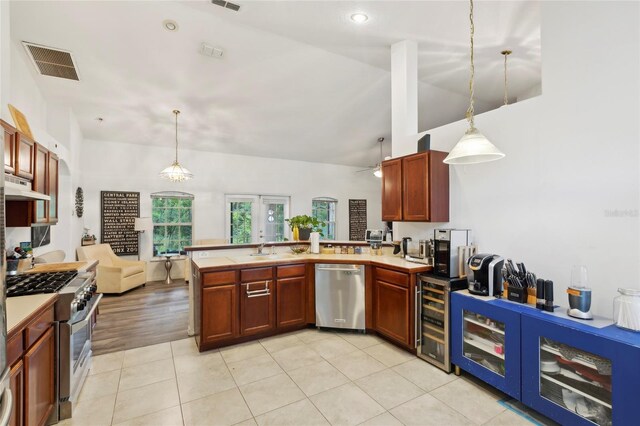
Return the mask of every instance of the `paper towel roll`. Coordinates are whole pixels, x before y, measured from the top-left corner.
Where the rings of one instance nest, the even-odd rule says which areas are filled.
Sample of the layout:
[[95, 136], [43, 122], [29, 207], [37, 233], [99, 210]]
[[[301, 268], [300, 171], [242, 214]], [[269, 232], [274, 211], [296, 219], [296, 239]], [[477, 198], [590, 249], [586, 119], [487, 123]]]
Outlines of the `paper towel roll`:
[[320, 252], [320, 248], [319, 244], [320, 238], [320, 234], [317, 232], [312, 232], [310, 235], [310, 253], [317, 254], [321, 253]]

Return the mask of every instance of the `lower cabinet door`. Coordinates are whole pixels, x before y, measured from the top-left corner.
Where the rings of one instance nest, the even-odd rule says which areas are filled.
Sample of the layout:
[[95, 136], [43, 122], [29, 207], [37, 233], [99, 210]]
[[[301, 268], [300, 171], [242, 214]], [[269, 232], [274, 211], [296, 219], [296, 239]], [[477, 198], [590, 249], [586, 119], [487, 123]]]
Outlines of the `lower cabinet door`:
[[240, 317], [241, 335], [250, 335], [269, 331], [275, 329], [275, 301], [273, 291], [273, 281], [268, 280], [264, 281], [247, 283], [242, 283], [240, 287], [241, 295]]
[[405, 346], [411, 345], [412, 342], [409, 318], [411, 296], [409, 288], [388, 283], [384, 281], [377, 280], [375, 283], [375, 297], [374, 320], [375, 326], [377, 331]]
[[[625, 425], [638, 424], [638, 413], [637, 390], [640, 385], [640, 369], [637, 364], [640, 359], [640, 345], [630, 345], [596, 335], [593, 331], [607, 330], [591, 328], [586, 320], [584, 324], [577, 323], [572, 327], [559, 325], [538, 318], [522, 315], [522, 365], [523, 389], [522, 402], [563, 425]], [[620, 334], [631, 333], [620, 330]], [[615, 326], [610, 326], [616, 332]]]
[[305, 277], [290, 278], [278, 279], [276, 285], [276, 294], [277, 306], [276, 315], [278, 327], [286, 327], [306, 324], [305, 308], [306, 302], [305, 292], [306, 282]]
[[23, 394], [24, 390], [24, 365], [22, 360], [20, 360], [13, 365], [10, 371], [10, 388], [12, 393], [13, 403], [12, 413], [9, 421], [9, 425], [14, 426], [20, 426], [24, 424], [24, 398]]
[[238, 335], [238, 287], [235, 283], [204, 288], [202, 291], [202, 306], [208, 307], [202, 311], [202, 325], [201, 334], [203, 342], [208, 343], [225, 339], [232, 338]]
[[521, 391], [521, 381], [520, 314], [515, 311], [501, 307], [499, 299], [487, 301], [464, 295], [459, 292], [452, 292], [450, 297], [451, 345], [451, 359], [454, 364], [473, 375], [515, 398], [520, 399]]
[[25, 394], [25, 425], [32, 426], [39, 426], [44, 424], [54, 408], [55, 398], [54, 366], [55, 352], [55, 343], [53, 327], [50, 327], [39, 340], [34, 343], [24, 356]]

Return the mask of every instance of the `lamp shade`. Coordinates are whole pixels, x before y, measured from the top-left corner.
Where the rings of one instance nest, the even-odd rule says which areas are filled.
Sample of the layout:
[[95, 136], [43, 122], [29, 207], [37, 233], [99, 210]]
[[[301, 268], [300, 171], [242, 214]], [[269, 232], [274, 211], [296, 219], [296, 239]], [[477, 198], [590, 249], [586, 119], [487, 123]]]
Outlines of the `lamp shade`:
[[498, 160], [506, 156], [483, 135], [474, 127], [472, 126], [458, 142], [450, 152], [448, 156], [444, 159], [444, 163], [451, 164], [472, 164]]
[[151, 217], [140, 217], [134, 219], [134, 230], [140, 232], [149, 231], [153, 230], [153, 222]]
[[193, 178], [193, 175], [190, 171], [183, 167], [176, 161], [170, 166], [164, 169], [160, 174], [161, 178], [167, 179], [174, 182], [181, 182]]

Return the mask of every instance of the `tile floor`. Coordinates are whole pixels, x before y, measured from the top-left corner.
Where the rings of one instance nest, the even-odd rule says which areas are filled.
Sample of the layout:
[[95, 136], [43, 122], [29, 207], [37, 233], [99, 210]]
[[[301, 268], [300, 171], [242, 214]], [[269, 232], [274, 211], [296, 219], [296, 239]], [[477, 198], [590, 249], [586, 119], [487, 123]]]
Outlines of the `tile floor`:
[[528, 421], [497, 402], [506, 396], [495, 390], [486, 388], [467, 378], [445, 373], [374, 336], [305, 330], [199, 354], [192, 338], [97, 356], [81, 393], [73, 418], [60, 423], [66, 425], [297, 425], [528, 425]]

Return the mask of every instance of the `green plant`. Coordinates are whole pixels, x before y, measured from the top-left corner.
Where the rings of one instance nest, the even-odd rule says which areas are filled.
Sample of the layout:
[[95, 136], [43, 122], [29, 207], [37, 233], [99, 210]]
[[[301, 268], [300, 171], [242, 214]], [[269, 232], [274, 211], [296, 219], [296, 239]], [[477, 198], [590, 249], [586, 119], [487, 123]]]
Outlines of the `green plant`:
[[317, 232], [323, 236], [322, 230], [325, 226], [325, 222], [321, 221], [314, 217], [306, 215], [298, 215], [284, 220], [288, 223], [291, 230], [295, 228], [302, 229], [309, 229], [313, 232]]

